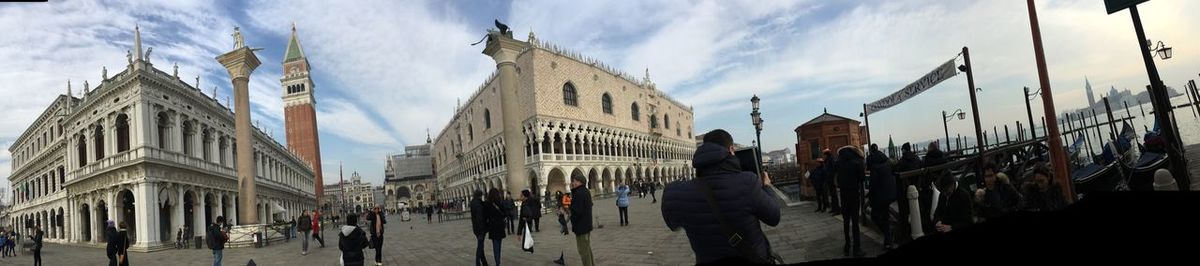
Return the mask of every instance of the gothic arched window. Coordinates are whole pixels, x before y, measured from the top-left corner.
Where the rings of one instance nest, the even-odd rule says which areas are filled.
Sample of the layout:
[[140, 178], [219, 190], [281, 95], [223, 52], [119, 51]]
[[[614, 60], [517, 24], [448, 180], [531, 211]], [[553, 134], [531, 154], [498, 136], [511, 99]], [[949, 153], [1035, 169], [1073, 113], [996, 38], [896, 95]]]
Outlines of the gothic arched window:
[[491, 128], [491, 124], [490, 111], [489, 109], [485, 109], [484, 111], [484, 115], [485, 129], [489, 129]]
[[631, 106], [631, 111], [632, 119], [635, 121], [640, 121], [640, 113], [638, 105], [636, 103], [632, 103]]
[[606, 93], [602, 95], [602, 108], [604, 113], [609, 114], [613, 114], [612, 101], [612, 100], [611, 96], [607, 93]]
[[669, 128], [670, 123], [669, 114], [664, 114], [664, 126], [666, 129], [670, 129], [670, 126]]
[[564, 104], [572, 106], [578, 106], [577, 101], [577, 96], [575, 87], [569, 82], [563, 85], [563, 98]]

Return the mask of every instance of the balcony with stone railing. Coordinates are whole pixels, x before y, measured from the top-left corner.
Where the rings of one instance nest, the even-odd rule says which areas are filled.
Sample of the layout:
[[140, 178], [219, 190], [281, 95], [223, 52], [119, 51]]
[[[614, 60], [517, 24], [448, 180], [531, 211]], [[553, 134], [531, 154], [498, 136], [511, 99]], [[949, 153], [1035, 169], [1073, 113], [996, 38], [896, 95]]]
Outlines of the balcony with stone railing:
[[177, 166], [184, 168], [189, 168], [196, 171], [231, 177], [236, 176], [235, 170], [231, 167], [225, 166], [218, 163], [173, 151], [165, 150], [154, 147], [143, 146], [132, 149], [128, 151], [116, 153], [73, 170], [70, 172], [71, 180], [75, 180], [120, 167], [126, 166], [131, 163], [145, 161]]

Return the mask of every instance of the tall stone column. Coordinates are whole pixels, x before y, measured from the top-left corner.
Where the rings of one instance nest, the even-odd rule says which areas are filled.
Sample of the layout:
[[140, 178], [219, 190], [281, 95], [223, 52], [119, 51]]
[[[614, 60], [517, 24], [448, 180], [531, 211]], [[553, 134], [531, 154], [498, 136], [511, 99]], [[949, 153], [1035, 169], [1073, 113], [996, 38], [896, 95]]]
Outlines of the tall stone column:
[[252, 153], [252, 137], [251, 114], [248, 96], [248, 83], [250, 74], [260, 63], [259, 59], [255, 56], [253, 50], [240, 43], [241, 33], [234, 33], [239, 40], [239, 46], [234, 50], [216, 58], [226, 68], [232, 80], [235, 102], [235, 128], [237, 148], [238, 166], [237, 170], [239, 199], [240, 212], [238, 216], [240, 224], [259, 224], [258, 214], [255, 210], [256, 191], [255, 180], [255, 168], [254, 157]]
[[136, 230], [137, 241], [134, 245], [144, 249], [154, 247], [160, 245], [159, 234], [159, 224], [156, 222], [158, 217], [158, 208], [156, 207], [158, 202], [155, 183], [144, 182], [135, 186], [133, 190], [134, 198], [142, 202], [135, 204], [135, 221], [127, 221], [130, 223], [137, 223]]
[[184, 220], [184, 208], [183, 204], [184, 200], [184, 192], [182, 186], [176, 184], [171, 195], [170, 204], [172, 205], [171, 212], [172, 216], [171, 221], [172, 221], [170, 231], [175, 232], [183, 228], [181, 227], [187, 223]]
[[523, 114], [517, 93], [517, 85], [516, 60], [519, 52], [529, 44], [513, 39], [510, 32], [502, 32], [494, 31], [489, 33], [487, 45], [483, 52], [495, 60], [499, 73], [498, 77], [500, 86], [500, 97], [502, 117], [505, 162], [507, 190], [514, 195], [518, 195], [522, 189], [528, 186], [524, 173], [523, 134], [521, 128]]

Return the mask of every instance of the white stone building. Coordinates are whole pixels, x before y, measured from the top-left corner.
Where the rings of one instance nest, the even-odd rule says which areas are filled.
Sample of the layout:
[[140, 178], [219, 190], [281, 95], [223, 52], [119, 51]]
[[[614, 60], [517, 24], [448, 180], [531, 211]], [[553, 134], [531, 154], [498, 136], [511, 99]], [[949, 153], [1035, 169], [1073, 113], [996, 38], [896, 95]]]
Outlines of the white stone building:
[[[127, 223], [135, 252], [168, 248], [174, 241], [177, 228], [188, 227], [195, 236], [205, 236], [205, 226], [222, 215], [237, 223], [237, 186], [233, 111], [208, 95], [179, 79], [176, 66], [174, 74], [158, 70], [142, 52], [140, 34], [135, 30], [134, 46], [125, 69], [111, 76], [103, 69], [101, 81], [92, 89], [85, 80], [80, 94], [75, 96], [68, 81], [66, 93], [57, 97], [8, 149], [13, 154], [11, 182], [14, 187], [15, 200], [7, 223], [14, 225], [25, 235], [31, 235], [32, 226], [40, 226], [46, 233], [45, 241], [104, 247], [103, 231], [106, 219]], [[253, 138], [258, 188], [258, 213], [265, 224], [273, 216], [283, 219], [315, 204], [313, 173], [307, 164], [257, 128]]]
[[[521, 181], [538, 194], [543, 196], [554, 191], [567, 191], [571, 175], [585, 176], [594, 195], [612, 193], [618, 181], [650, 180], [666, 182], [691, 175], [690, 160], [695, 150], [692, 108], [677, 101], [657, 89], [647, 73], [645, 77], [636, 79], [603, 64], [537, 40], [531, 32], [528, 41], [504, 40], [506, 51], [515, 55], [515, 80], [502, 80], [505, 75], [493, 74], [460, 107], [432, 144], [440, 199], [467, 199], [474, 189], [496, 188], [512, 192], [508, 186], [503, 123], [519, 123], [516, 127], [522, 130], [523, 145], [509, 147], [523, 147], [523, 164], [517, 169], [525, 179]], [[519, 112], [517, 121], [503, 121], [500, 99], [500, 88], [504, 82], [513, 82], [518, 96], [505, 101], [517, 101], [513, 112]], [[508, 67], [508, 61], [497, 66]]]

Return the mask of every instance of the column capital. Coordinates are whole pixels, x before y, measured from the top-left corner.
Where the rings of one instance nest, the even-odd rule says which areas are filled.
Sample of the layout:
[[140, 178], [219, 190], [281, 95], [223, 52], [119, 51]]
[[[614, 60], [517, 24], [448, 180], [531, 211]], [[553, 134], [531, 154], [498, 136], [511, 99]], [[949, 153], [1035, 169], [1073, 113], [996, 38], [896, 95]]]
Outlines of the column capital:
[[227, 70], [232, 79], [248, 78], [250, 75], [261, 63], [254, 53], [254, 51], [247, 47], [242, 47], [221, 55], [216, 58]]
[[498, 66], [503, 65], [514, 64], [517, 56], [528, 44], [524, 42], [516, 40], [509, 36], [504, 35], [497, 32], [488, 33], [488, 37], [487, 45], [483, 51], [483, 54], [490, 56], [495, 60]]

